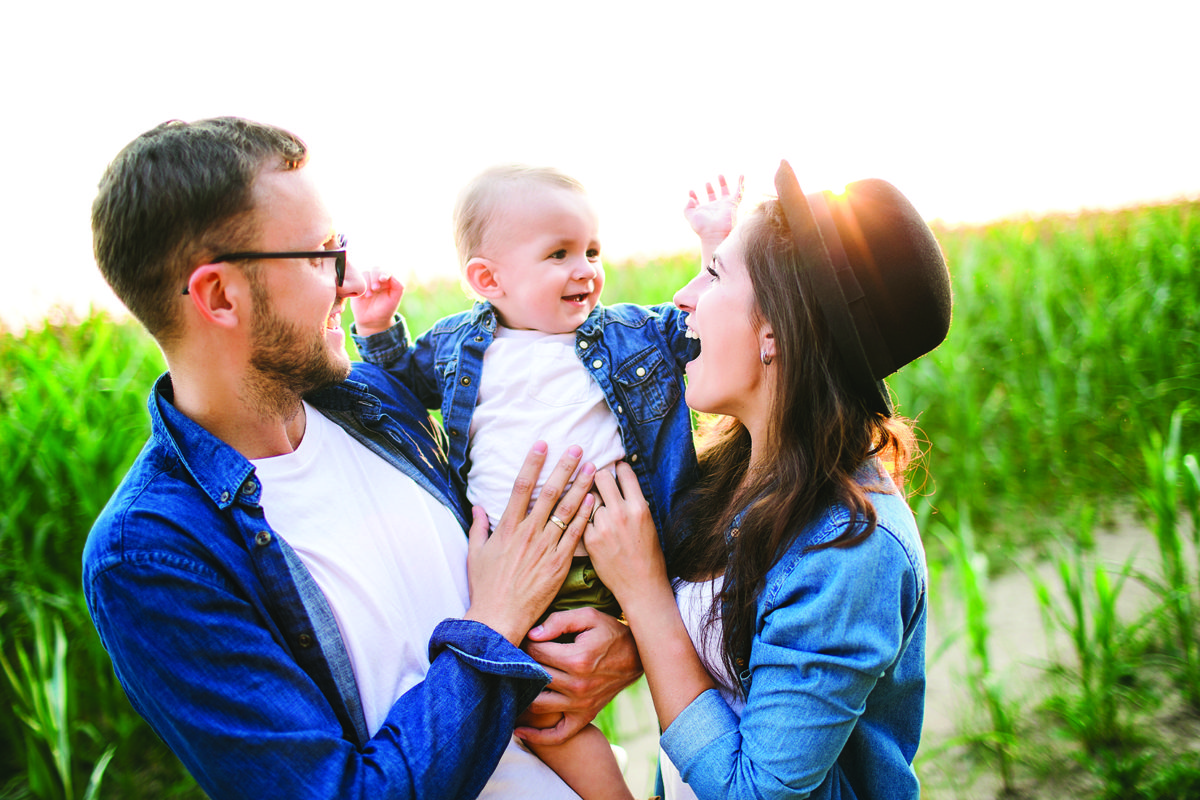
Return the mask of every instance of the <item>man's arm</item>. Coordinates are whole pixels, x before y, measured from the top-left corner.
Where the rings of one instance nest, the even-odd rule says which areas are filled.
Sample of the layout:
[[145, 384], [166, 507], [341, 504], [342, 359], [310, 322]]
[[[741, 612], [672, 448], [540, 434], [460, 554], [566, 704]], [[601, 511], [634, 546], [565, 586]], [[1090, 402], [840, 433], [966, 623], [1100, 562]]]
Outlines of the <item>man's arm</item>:
[[410, 798], [475, 796], [499, 761], [519, 712], [547, 681], [546, 673], [500, 635], [475, 621], [448, 621], [435, 632], [431, 665], [426, 678], [399, 698], [382, 727], [361, 751], [349, 740], [322, 690], [296, 662], [290, 643], [262, 615], [254, 599], [235, 591], [218, 573], [197, 564], [129, 561], [98, 574], [90, 590], [93, 618], [132, 704], [163, 738], [210, 796], [224, 798], [302, 797], [315, 798], [375, 797]]
[[[485, 514], [476, 513], [471, 533], [471, 557], [485, 576], [506, 576], [484, 581], [472, 575], [472, 602], [465, 619], [443, 621], [432, 634], [428, 675], [396, 701], [379, 731], [361, 749], [339, 719], [328, 692], [299, 662], [321, 646], [308, 617], [278, 619], [265, 605], [267, 588], [246, 577], [259, 574], [252, 564], [234, 570], [228, 560], [253, 557], [240, 548], [207, 542], [148, 502], [101, 523], [100, 537], [114, 537], [118, 528], [158, 532], [150, 541], [179, 542], [178, 549], [138, 546], [115, 555], [96, 555], [85, 590], [91, 616], [130, 700], [211, 796], [225, 798], [299, 797], [444, 798], [474, 797], [483, 787], [508, 743], [518, 715], [548, 681], [547, 673], [516, 647], [562, 583], [591, 508], [590, 480], [577, 478], [570, 492], [561, 491], [580, 460], [578, 450], [562, 459], [548, 481], [549, 496], [525, 512], [545, 455], [544, 444], [525, 460], [506, 513], [489, 539]], [[571, 520], [565, 532], [548, 519], [551, 511]], [[271, 546], [270, 531], [264, 531], [263, 547]]]

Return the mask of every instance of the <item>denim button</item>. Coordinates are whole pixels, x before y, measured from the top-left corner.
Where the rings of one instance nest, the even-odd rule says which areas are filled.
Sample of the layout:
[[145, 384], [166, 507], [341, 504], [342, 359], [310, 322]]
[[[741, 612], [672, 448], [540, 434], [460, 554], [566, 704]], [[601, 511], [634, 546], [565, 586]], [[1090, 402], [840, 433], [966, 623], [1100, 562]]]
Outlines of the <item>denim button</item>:
[[589, 346], [589, 342], [585, 340], [578, 341], [578, 346], [581, 350], [585, 350]]
[[261, 547], [269, 544], [272, 540], [272, 536], [270, 532], [265, 530], [257, 533], [255, 539], [256, 544]]
[[465, 386], [469, 386], [471, 382], [470, 376], [465, 376], [460, 379], [461, 385]]
[[619, 414], [623, 413], [623, 407], [620, 405], [618, 405], [616, 410], [617, 410], [618, 415]]
[[638, 460], [638, 456], [635, 452], [629, 456], [629, 461], [632, 463], [636, 463]]
[[603, 362], [598, 359], [592, 362], [592, 368], [599, 369], [603, 366]]
[[228, 502], [230, 498], [229, 492], [223, 491], [220, 496], [220, 502], [224, 503]]
[[307, 633], [303, 633], [298, 638], [298, 643], [301, 648], [306, 649], [311, 648], [314, 643], [313, 637]]
[[638, 367], [635, 372], [638, 377], [643, 377], [646, 373], [645, 367]]
[[253, 494], [258, 487], [253, 479], [248, 479], [242, 486], [240, 490], [243, 495], [248, 495]]

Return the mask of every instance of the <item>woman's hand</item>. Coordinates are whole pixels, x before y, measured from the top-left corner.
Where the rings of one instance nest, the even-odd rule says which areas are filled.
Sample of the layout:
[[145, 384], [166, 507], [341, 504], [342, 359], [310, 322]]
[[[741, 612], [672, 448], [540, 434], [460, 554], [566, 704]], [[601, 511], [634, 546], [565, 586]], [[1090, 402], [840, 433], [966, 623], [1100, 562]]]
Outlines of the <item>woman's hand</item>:
[[604, 470], [595, 476], [595, 484], [603, 503], [595, 512], [593, 521], [584, 534], [585, 545], [598, 575], [614, 594], [628, 616], [640, 593], [665, 587], [669, 590], [664, 558], [649, 507], [641, 491], [636, 475], [630, 466], [622, 462], [617, 464], [616, 477]]
[[357, 335], [368, 336], [385, 331], [392, 326], [394, 317], [404, 292], [404, 285], [393, 276], [386, 272], [378, 270], [363, 270], [362, 274], [364, 279], [365, 287], [361, 295], [350, 297], [350, 304], [354, 319]]
[[619, 463], [615, 479], [605, 471], [597, 474], [595, 482], [603, 500], [585, 534], [585, 542], [598, 576], [613, 591], [621, 605], [638, 646], [647, 681], [661, 728], [665, 731], [688, 704], [715, 685], [698, 657], [678, 609], [665, 569], [665, 561], [649, 509], [640, 490], [635, 473], [627, 464]]
[[576, 446], [570, 447], [544, 485], [532, 511], [527, 508], [547, 453], [545, 442], [536, 442], [518, 474], [508, 505], [495, 530], [488, 537], [488, 519], [483, 509], [475, 507], [469, 537], [468, 565], [471, 605], [464, 617], [488, 625], [515, 645], [519, 644], [560, 588], [570, 566], [575, 547], [582, 535], [595, 501], [589, 492], [595, 467], [585, 463], [565, 497], [563, 491], [579, 463], [582, 451]]

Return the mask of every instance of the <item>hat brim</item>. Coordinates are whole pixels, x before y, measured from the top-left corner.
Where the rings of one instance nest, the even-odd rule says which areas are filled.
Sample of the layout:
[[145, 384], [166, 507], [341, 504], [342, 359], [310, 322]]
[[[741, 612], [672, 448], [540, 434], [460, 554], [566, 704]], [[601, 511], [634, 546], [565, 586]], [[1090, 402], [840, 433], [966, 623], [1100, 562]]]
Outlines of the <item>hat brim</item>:
[[800, 274], [802, 285], [816, 301], [825, 319], [836, 348], [845, 365], [852, 387], [870, 410], [889, 416], [893, 413], [891, 398], [885, 383], [874, 378], [870, 360], [861, 340], [851, 304], [860, 300], [863, 294], [851, 269], [839, 236], [827, 209], [822, 208], [820, 212], [826, 219], [826, 225], [820, 225], [813, 207], [801, 189], [789, 163], [783, 159], [775, 176], [776, 191], [793, 240], [802, 263]]

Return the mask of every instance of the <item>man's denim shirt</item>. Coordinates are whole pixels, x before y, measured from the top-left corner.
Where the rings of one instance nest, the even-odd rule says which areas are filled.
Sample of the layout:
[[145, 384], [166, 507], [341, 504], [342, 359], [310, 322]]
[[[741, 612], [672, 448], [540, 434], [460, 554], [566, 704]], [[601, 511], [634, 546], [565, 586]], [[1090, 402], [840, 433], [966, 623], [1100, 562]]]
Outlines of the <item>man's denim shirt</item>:
[[[444, 620], [432, 633], [428, 676], [399, 699], [375, 737], [368, 736], [350, 661], [325, 598], [293, 551], [271, 530], [252, 463], [175, 409], [170, 375], [161, 377], [149, 401], [152, 436], [92, 529], [83, 554], [83, 586], [90, 614], [131, 703], [180, 758], [206, 792], [214, 798], [385, 798], [476, 797], [508, 743], [517, 716], [550, 680], [543, 668], [488, 627], [465, 620]], [[443, 434], [407, 388], [378, 368], [358, 363], [349, 380], [306, 398], [360, 441], [450, 507], [465, 525], [464, 502], [450, 477]]]
[[[648, 307], [629, 304], [598, 305], [575, 332], [576, 354], [603, 392], [618, 422], [627, 462], [634, 469], [660, 534], [666, 531], [672, 508], [698, 475], [690, 412], [684, 401], [684, 366], [700, 352], [697, 340], [686, 338], [685, 313], [670, 304]], [[484, 353], [493, 340], [499, 320], [491, 303], [476, 303], [473, 309], [443, 318], [413, 343], [403, 318], [386, 331], [367, 337], [353, 337], [364, 360], [387, 368], [414, 391], [427, 408], [439, 408], [450, 440], [450, 459], [455, 476], [463, 487], [470, 468], [468, 451], [470, 423], [476, 406]]]
[[740, 676], [747, 703], [739, 720], [715, 689], [702, 693], [678, 715], [662, 736], [661, 745], [699, 798], [790, 798], [910, 800], [919, 796], [919, 784], [911, 765], [920, 740], [924, 709], [927, 569], [924, 552], [911, 511], [887, 478], [872, 464], [872, 487], [885, 490], [868, 494], [877, 512], [877, 528], [863, 543], [847, 548], [809, 549], [839, 536], [850, 522], [849, 510], [837, 506], [805, 528], [769, 571], [757, 601], [756, 626], [746, 670]]

